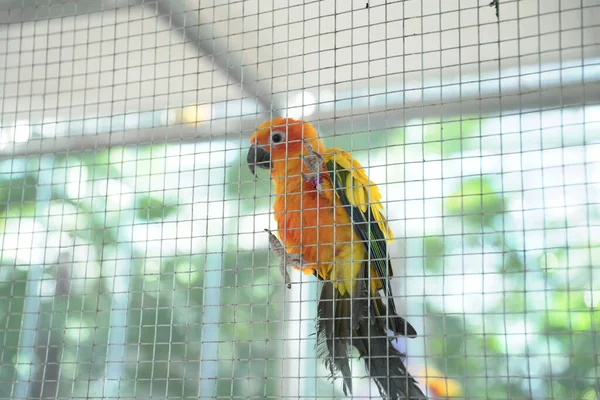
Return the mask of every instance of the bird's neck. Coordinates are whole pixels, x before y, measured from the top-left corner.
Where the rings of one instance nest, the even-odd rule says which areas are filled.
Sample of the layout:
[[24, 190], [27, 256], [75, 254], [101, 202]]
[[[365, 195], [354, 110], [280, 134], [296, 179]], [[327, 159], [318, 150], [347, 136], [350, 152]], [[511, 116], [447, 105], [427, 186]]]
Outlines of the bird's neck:
[[[314, 186], [310, 182], [306, 182], [302, 177], [302, 173], [308, 173], [302, 159], [298, 156], [291, 156], [286, 159], [276, 160], [272, 161], [271, 177], [274, 185], [276, 194], [287, 194], [301, 191], [302, 190], [314, 190]], [[307, 139], [317, 153], [322, 154], [326, 151], [324, 144], [317, 136]], [[304, 148], [304, 155], [307, 155], [307, 150]]]
[[296, 191], [303, 185], [304, 181], [302, 178], [303, 166], [302, 160], [298, 158], [292, 159], [275, 161], [271, 171], [271, 175], [276, 195], [277, 194], [284, 194]]

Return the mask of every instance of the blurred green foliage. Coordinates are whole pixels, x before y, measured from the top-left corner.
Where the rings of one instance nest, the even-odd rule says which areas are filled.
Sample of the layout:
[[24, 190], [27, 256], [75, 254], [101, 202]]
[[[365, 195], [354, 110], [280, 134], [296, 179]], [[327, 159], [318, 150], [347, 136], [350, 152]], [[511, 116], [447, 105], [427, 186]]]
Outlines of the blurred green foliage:
[[[118, 346], [122, 368], [118, 388], [119, 397], [197, 398], [199, 389], [206, 270], [221, 269], [221, 302], [218, 331], [218, 375], [215, 394], [221, 398], [278, 398], [281, 384], [282, 282], [267, 249], [247, 249], [250, 244], [233, 233], [241, 231], [239, 218], [269, 212], [271, 185], [263, 170], [256, 180], [245, 166], [244, 150], [236, 143], [225, 152], [226, 166], [214, 164], [186, 169], [183, 163], [175, 174], [169, 164], [178, 153], [178, 146], [152, 146], [3, 161], [0, 166], [0, 232], [3, 242], [0, 270], [0, 398], [39, 392], [44, 370], [38, 367], [46, 360], [45, 374], [58, 373], [58, 387], [48, 384], [44, 389], [49, 397], [115, 397], [103, 383], [111, 347]], [[597, 376], [600, 322], [598, 295], [590, 292], [590, 280], [597, 279], [592, 268], [593, 254], [600, 254], [597, 238], [583, 237], [564, 245], [548, 245], [524, 251], [524, 234], [540, 233], [549, 244], [562, 232], [521, 226], [510, 205], [522, 199], [519, 191], [505, 192], [500, 174], [461, 176], [441, 200], [441, 213], [447, 220], [441, 228], [418, 235], [411, 249], [424, 263], [406, 264], [407, 275], [420, 277], [426, 291], [443, 294], [423, 297], [426, 361], [462, 384], [464, 398], [513, 399], [553, 398], [593, 399]], [[422, 142], [425, 159], [453, 159], [482, 147], [479, 120], [426, 125], [419, 138], [409, 137], [411, 143]], [[355, 150], [357, 158], [367, 166], [370, 157], [402, 163], [409, 147], [404, 129], [363, 134], [327, 136], [326, 145]], [[181, 224], [193, 218], [205, 218], [206, 233], [194, 228], [192, 238], [203, 237], [203, 245], [193, 244], [186, 250], [162, 251], [163, 240], [153, 240], [169, 223]], [[153, 187], [158, 182], [168, 185], [188, 171], [209, 176], [212, 184], [188, 182], [178, 190], [197, 185], [193, 195]], [[216, 214], [198, 217], [197, 204], [208, 210], [206, 203], [225, 204], [230, 214], [216, 207]], [[115, 326], [114, 316], [121, 306], [114, 300], [126, 293], [125, 319]], [[329, 393], [324, 378], [306, 393]], [[214, 264], [208, 254], [224, 252], [221, 265]], [[35, 322], [37, 334], [30, 336], [22, 327]], [[113, 343], [115, 328], [124, 328], [123, 338]], [[589, 257], [580, 263], [575, 249], [584, 249]], [[457, 293], [456, 285], [462, 285], [456, 302], [445, 291]], [[42, 278], [32, 279], [34, 268], [42, 268]], [[215, 226], [223, 226], [224, 232], [210, 233]], [[547, 219], [547, 226], [560, 226], [559, 222]], [[589, 218], [599, 218], [597, 211], [589, 210]], [[17, 248], [34, 247], [24, 255]], [[23, 351], [28, 339], [31, 352]], [[28, 296], [34, 288], [38, 296]], [[427, 279], [442, 276], [442, 281]]]
[[425, 151], [428, 155], [435, 155], [445, 159], [454, 157], [458, 157], [469, 150], [480, 147], [479, 129], [482, 122], [478, 119], [469, 119], [464, 115], [461, 120], [457, 121], [442, 123], [429, 123], [425, 125], [423, 137], [423, 143]]
[[10, 179], [10, 176], [5, 175], [0, 181], [0, 213], [4, 213], [10, 204], [15, 205], [19, 205], [19, 209], [22, 203], [34, 201], [36, 197], [36, 190], [37, 182], [34, 175], [28, 175], [14, 179]]
[[[223, 265], [205, 265], [206, 251], [146, 257], [146, 248], [161, 246], [161, 241], [147, 242], [142, 238], [124, 234], [127, 229], [142, 227], [144, 232], [160, 231], [161, 223], [176, 219], [182, 208], [175, 199], [163, 195], [164, 191], [136, 191], [133, 203], [125, 203], [122, 195], [111, 194], [109, 188], [115, 182], [143, 182], [152, 174], [166, 174], [164, 151], [151, 146], [134, 152], [114, 149], [68, 156], [44, 157], [38, 172], [6, 174], [15, 169], [5, 160], [0, 181], [0, 226], [3, 234], [19, 231], [19, 220], [26, 217], [36, 222], [48, 237], [59, 237], [63, 232], [73, 241], [62, 246], [85, 246], [86, 263], [64, 264], [70, 278], [66, 290], [60, 288], [60, 262], [42, 265], [45, 271], [43, 281], [27, 276], [32, 267], [15, 258], [15, 251], [2, 251], [0, 278], [0, 344], [0, 399], [20, 394], [31, 396], [44, 390], [43, 396], [105, 398], [120, 396], [155, 397], [196, 397], [199, 391], [203, 309], [204, 268], [223, 268], [222, 287], [223, 306], [220, 313], [218, 381], [216, 387], [218, 396], [261, 396], [278, 392], [277, 381], [262, 378], [277, 375], [276, 347], [264, 338], [280, 335], [277, 319], [281, 302], [272, 299], [282, 295], [276, 279], [270, 278], [266, 250], [242, 253], [236, 252], [234, 237], [226, 237], [227, 250]], [[123, 275], [129, 275], [127, 320], [120, 321], [126, 332], [120, 344], [123, 366], [118, 392], [111, 393], [103, 383], [110, 346], [111, 314], [115, 309], [113, 294], [119, 292], [115, 282]], [[43, 350], [31, 352], [24, 351], [23, 327], [28, 305], [35, 302], [39, 311], [31, 344]], [[58, 386], [45, 383], [42, 390], [43, 370], [40, 366], [43, 361], [48, 362], [44, 372], [49, 376], [53, 370], [60, 376]], [[48, 296], [26, 297], [27, 285], [49, 292]], [[29, 252], [44, 252], [43, 244], [18, 243]], [[48, 359], [44, 352], [47, 345], [61, 350], [50, 355], [55, 359]], [[247, 377], [262, 377], [248, 386]], [[230, 176], [234, 185], [239, 178]]]
[[448, 214], [460, 216], [464, 218], [463, 225], [468, 231], [479, 230], [480, 227], [484, 229], [493, 225], [493, 220], [501, 214], [503, 210], [503, 197], [499, 195], [500, 191], [492, 187], [493, 183], [487, 178], [479, 177], [477, 178], [466, 178], [462, 180], [461, 186], [453, 193], [448, 196], [445, 203]]
[[[460, 274], [480, 268], [455, 262], [457, 254], [481, 254], [486, 252], [502, 254], [497, 263], [481, 267], [480, 280], [486, 280], [486, 274], [501, 274], [500, 286], [489, 288], [501, 294], [500, 301], [488, 301], [486, 296], [478, 296], [483, 313], [448, 314], [447, 308], [426, 300], [427, 313], [428, 355], [436, 367], [461, 383], [464, 398], [525, 399], [542, 398], [565, 399], [594, 398], [599, 388], [596, 374], [600, 360], [596, 349], [600, 349], [600, 314], [596, 311], [600, 303], [585, 303], [584, 297], [596, 283], [587, 281], [583, 284], [570, 286], [565, 280], [553, 276], [555, 269], [571, 269], [571, 280], [577, 276], [594, 276], [594, 265], [590, 264], [575, 268], [569, 266], [565, 248], [525, 251], [521, 246], [523, 231], [516, 228], [506, 206], [507, 202], [520, 200], [521, 193], [502, 193], [502, 177], [492, 175], [466, 176], [444, 200], [444, 215], [453, 215], [462, 218], [460, 225], [463, 236], [459, 247], [453, 237], [429, 236], [424, 238], [425, 265], [429, 273]], [[441, 146], [445, 158], [476, 148], [478, 121], [465, 123], [453, 122], [425, 133], [425, 142], [437, 142], [426, 148], [437, 155]], [[591, 252], [597, 250], [600, 244], [587, 237], [569, 245]], [[544, 233], [549, 241], [556, 239], [551, 230]], [[549, 226], [557, 223], [548, 218], [545, 222]], [[473, 293], [466, 282], [465, 293]]]
[[141, 220], [162, 220], [177, 212], [177, 205], [167, 205], [160, 199], [147, 195], [143, 195], [138, 197], [137, 202], [137, 217]]

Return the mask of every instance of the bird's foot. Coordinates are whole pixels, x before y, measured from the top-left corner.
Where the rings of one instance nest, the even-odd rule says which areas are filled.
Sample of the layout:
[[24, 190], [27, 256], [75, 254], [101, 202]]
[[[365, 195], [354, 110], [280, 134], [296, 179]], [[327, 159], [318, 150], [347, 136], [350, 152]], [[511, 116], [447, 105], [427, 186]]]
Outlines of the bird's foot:
[[287, 269], [289, 267], [296, 266], [301, 267], [304, 262], [303, 256], [301, 254], [291, 253], [287, 253], [284, 246], [281, 242], [269, 229], [264, 229], [269, 235], [269, 240], [272, 250], [279, 259], [280, 263], [279, 268], [286, 285], [288, 289], [291, 288], [291, 281], [290, 276]]
[[302, 154], [301, 157], [308, 173], [306, 174], [302, 173], [303, 179], [308, 182], [312, 182], [314, 187], [316, 188], [319, 193], [323, 193], [322, 182], [322, 167], [324, 159], [322, 155], [315, 151], [309, 141], [305, 139], [304, 144], [308, 154], [306, 156]]

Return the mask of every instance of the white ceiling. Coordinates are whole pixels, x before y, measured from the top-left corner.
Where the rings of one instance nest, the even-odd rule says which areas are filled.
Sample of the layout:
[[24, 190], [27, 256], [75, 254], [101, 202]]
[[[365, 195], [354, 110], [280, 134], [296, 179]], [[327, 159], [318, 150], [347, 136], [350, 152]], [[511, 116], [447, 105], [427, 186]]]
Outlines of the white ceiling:
[[[390, 102], [392, 92], [400, 93], [404, 102], [422, 102], [428, 92], [436, 93], [432, 101], [442, 105], [449, 100], [445, 98], [446, 88], [453, 84], [472, 82], [480, 91], [491, 84], [503, 95], [520, 88], [504, 86], [502, 79], [509, 80], [524, 74], [574, 66], [590, 65], [597, 68], [600, 55], [600, 8], [599, 0], [500, 0], [500, 22], [488, 0], [387, 0], [370, 0], [368, 10], [365, 0], [251, 0], [237, 1], [215, 0], [188, 0], [137, 3], [130, 1], [104, 1], [104, 11], [86, 12], [98, 9], [98, 2], [76, 1], [19, 0], [0, 10], [0, 21], [21, 21], [0, 25], [0, 112], [3, 127], [17, 121], [76, 120], [148, 111], [174, 109], [197, 104], [211, 105], [247, 97], [242, 114], [256, 113], [255, 98], [283, 107], [295, 102], [298, 94], [305, 90], [305, 101], [323, 104], [337, 100], [336, 107], [346, 106], [349, 113], [363, 112], [376, 101]], [[168, 18], [156, 16], [161, 4], [180, 18], [184, 2], [186, 24], [200, 24], [200, 43], [185, 35], [199, 26], [173, 27]], [[239, 101], [229, 106], [228, 117], [240, 116]], [[242, 95], [238, 78], [251, 90]], [[217, 62], [205, 51], [201, 47], [215, 50]], [[219, 60], [229, 64], [229, 72], [219, 67]]]
[[146, 5], [129, 8], [63, 18], [15, 24], [3, 27], [4, 50], [0, 56], [2, 72], [4, 114], [17, 113], [17, 118], [35, 119], [40, 118], [78, 119], [83, 117], [106, 116], [135, 111], [144, 111], [224, 100], [228, 95], [235, 98], [241, 96], [234, 86], [226, 88], [227, 79], [224, 73], [214, 70], [209, 57], [201, 57], [195, 43], [186, 42], [180, 32], [171, 30], [167, 21]]

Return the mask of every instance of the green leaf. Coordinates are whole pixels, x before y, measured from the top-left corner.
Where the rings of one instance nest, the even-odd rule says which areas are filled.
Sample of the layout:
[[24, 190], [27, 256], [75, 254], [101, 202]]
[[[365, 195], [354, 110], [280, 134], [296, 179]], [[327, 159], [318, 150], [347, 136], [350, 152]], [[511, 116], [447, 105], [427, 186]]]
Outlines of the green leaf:
[[82, 153], [80, 157], [82, 161], [88, 168], [89, 177], [95, 181], [103, 179], [106, 179], [114, 174], [109, 171], [110, 164], [109, 161], [109, 152], [106, 150], [102, 150], [100, 151], [87, 153]]
[[479, 135], [480, 120], [463, 120], [461, 121], [447, 122], [439, 124], [429, 124], [425, 126], [424, 133], [424, 149], [427, 154], [441, 155], [444, 158], [448, 158], [465, 151], [474, 148], [479, 145], [479, 138], [474, 138]]
[[139, 219], [148, 221], [155, 220], [162, 220], [177, 212], [177, 205], [166, 203], [156, 198], [149, 195], [142, 195], [138, 197], [136, 204], [137, 216]]
[[512, 251], [513, 252], [507, 252], [505, 256], [505, 261], [503, 267], [503, 272], [509, 272], [522, 271], [524, 267], [522, 258], [520, 254], [516, 252]]
[[464, 318], [457, 316], [439, 314], [441, 313], [428, 305], [427, 310], [428, 314], [431, 314], [427, 321], [427, 332], [432, 332], [432, 334], [428, 335], [431, 355], [446, 356], [460, 354], [464, 354], [465, 330]]
[[469, 225], [491, 227], [493, 224], [494, 218], [504, 210], [504, 202], [502, 196], [493, 187], [487, 178], [480, 178], [467, 178], [462, 180], [461, 187], [446, 200], [446, 208], [449, 213], [455, 215], [463, 215], [465, 218], [465, 223]]
[[444, 250], [444, 244], [443, 237], [439, 236], [430, 236], [425, 238], [425, 261], [426, 267], [429, 271], [434, 272], [442, 272], [442, 265]]
[[594, 388], [589, 388], [583, 392], [582, 397], [583, 400], [597, 400], [599, 397], [600, 399], [600, 392], [596, 392], [598, 391]]
[[36, 199], [37, 193], [37, 178], [32, 175], [25, 175], [27, 176], [10, 179], [0, 179], [0, 214], [6, 211], [7, 208], [20, 208], [32, 205]]

